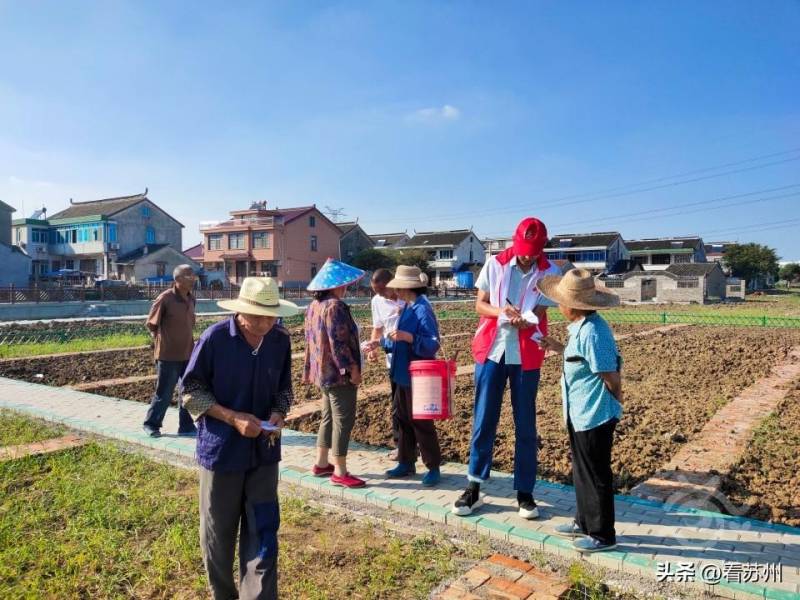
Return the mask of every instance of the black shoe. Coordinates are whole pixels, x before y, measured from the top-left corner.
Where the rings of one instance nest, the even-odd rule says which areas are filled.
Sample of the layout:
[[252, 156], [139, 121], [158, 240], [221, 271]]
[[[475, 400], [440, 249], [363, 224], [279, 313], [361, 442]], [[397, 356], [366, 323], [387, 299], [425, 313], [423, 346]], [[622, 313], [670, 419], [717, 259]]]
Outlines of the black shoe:
[[479, 487], [470, 485], [464, 491], [458, 499], [453, 503], [451, 510], [452, 513], [458, 516], [466, 516], [472, 514], [473, 510], [479, 508], [483, 503], [483, 495], [480, 494]]
[[518, 513], [520, 517], [530, 520], [539, 517], [539, 512], [537, 506], [533, 498], [532, 494], [528, 493], [518, 492], [517, 497], [518, 505], [519, 509]]
[[155, 438], [161, 437], [161, 434], [159, 429], [153, 427], [148, 425], [144, 425], [143, 428], [144, 433], [145, 433], [149, 436]]

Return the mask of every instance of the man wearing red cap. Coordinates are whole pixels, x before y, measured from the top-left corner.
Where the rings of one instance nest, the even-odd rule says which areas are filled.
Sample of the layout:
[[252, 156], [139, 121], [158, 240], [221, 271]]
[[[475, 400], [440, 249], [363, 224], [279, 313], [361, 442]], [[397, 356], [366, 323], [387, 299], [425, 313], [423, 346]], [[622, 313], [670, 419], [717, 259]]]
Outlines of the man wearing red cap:
[[515, 430], [514, 488], [517, 492], [519, 515], [529, 520], [539, 516], [533, 496], [537, 467], [536, 396], [544, 353], [537, 341], [547, 333], [546, 305], [551, 305], [538, 291], [537, 282], [546, 275], [561, 274], [546, 258], [543, 249], [547, 241], [547, 232], [543, 223], [536, 218], [526, 218], [519, 223], [513, 238], [513, 246], [487, 261], [476, 283], [478, 290], [476, 307], [481, 320], [471, 345], [475, 362], [475, 399], [467, 487], [452, 507], [452, 513], [461, 516], [469, 515], [484, 502], [479, 485], [489, 479], [496, 433], [506, 381], [510, 388]]

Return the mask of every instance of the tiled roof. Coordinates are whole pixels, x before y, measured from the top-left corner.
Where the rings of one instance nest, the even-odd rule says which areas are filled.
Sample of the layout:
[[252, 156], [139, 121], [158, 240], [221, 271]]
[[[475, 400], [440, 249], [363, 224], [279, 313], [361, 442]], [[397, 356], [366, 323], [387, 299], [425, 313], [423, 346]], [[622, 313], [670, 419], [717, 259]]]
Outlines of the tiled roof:
[[200, 243], [183, 251], [183, 253], [190, 258], [195, 259], [202, 259], [204, 255], [204, 247], [202, 243]]
[[626, 240], [625, 244], [629, 251], [645, 251], [668, 250], [692, 250], [698, 247], [703, 241], [699, 238], [663, 238], [665, 239]]
[[694, 277], [707, 275], [715, 269], [720, 268], [718, 262], [712, 262], [710, 263], [683, 263], [670, 265], [666, 270], [668, 272], [678, 276]]
[[54, 220], [86, 217], [95, 215], [108, 216], [115, 214], [121, 211], [147, 199], [146, 194], [135, 194], [137, 195], [81, 202], [73, 202], [69, 208], [49, 216], [49, 220]]
[[336, 222], [335, 224], [342, 234], [345, 235], [354, 229], [359, 226], [356, 221], [349, 222]]
[[[407, 237], [408, 237], [406, 232], [400, 232], [399, 233], [371, 234], [369, 236], [373, 241], [376, 246], [380, 244], [382, 246], [391, 246]], [[383, 242], [383, 244], [379, 243]]]
[[[578, 234], [568, 234], [556, 235], [549, 240], [546, 246], [547, 249], [566, 248], [595, 247], [608, 247], [621, 235], [616, 232], [599, 232], [601, 233]], [[570, 240], [569, 245], [562, 245], [562, 241]]]
[[470, 230], [452, 230], [454, 231], [430, 232], [421, 232], [417, 233], [407, 241], [402, 244], [402, 247], [408, 248], [419, 247], [458, 246], [464, 239], [475, 234]]
[[311, 211], [317, 208], [313, 205], [311, 206], [300, 207], [286, 208], [287, 209], [278, 208], [274, 209], [284, 216], [284, 223], [286, 224], [297, 219]]
[[[146, 254], [151, 254], [169, 245], [167, 244], [147, 244], [117, 258], [117, 262], [132, 262], [142, 257]], [[147, 251], [145, 254], [145, 247]]]

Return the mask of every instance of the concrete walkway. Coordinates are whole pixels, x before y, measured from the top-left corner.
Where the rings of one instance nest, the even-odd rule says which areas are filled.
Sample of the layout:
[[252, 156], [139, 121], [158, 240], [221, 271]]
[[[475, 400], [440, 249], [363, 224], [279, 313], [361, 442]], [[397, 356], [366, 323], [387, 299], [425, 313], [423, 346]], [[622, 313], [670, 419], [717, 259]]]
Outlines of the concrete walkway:
[[[649, 578], [683, 582], [729, 598], [800, 598], [800, 529], [620, 495], [616, 501], [619, 548], [615, 551], [588, 556], [587, 560], [607, 568], [641, 574]], [[422, 488], [418, 477], [411, 480], [387, 480], [382, 473], [393, 464], [387, 460], [386, 450], [353, 444], [348, 463], [352, 471], [369, 481], [366, 489], [350, 490], [331, 486], [327, 480], [315, 478], [308, 474], [314, 455], [315, 436], [287, 430], [284, 434], [281, 476], [286, 481], [323, 493], [368, 503], [474, 531], [542, 551], [578, 559], [569, 541], [549, 534], [554, 525], [570, 521], [574, 508], [574, 493], [571, 487], [543, 481], [538, 482], [535, 493], [542, 515], [537, 521], [525, 521], [517, 516], [511, 475], [495, 472], [491, 481], [483, 487], [489, 504], [472, 516], [460, 518], [451, 515], [448, 509], [465, 485], [465, 465], [450, 463], [443, 465], [443, 482], [435, 489]], [[140, 403], [103, 397], [73, 390], [0, 378], [0, 407], [63, 424], [84, 431], [140, 445], [162, 452], [167, 456], [193, 456], [195, 440], [166, 435], [154, 440], [141, 432], [141, 424], [146, 407]], [[177, 410], [169, 410], [163, 431], [177, 431]], [[781, 562], [780, 580], [768, 568]], [[704, 573], [714, 584], [701, 583]]]

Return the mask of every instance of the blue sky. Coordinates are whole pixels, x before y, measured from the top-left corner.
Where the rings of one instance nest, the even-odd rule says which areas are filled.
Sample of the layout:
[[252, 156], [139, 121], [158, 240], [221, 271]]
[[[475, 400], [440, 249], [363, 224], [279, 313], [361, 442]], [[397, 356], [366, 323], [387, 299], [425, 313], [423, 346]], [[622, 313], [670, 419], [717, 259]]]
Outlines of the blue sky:
[[[199, 242], [198, 222], [223, 218], [228, 211], [262, 199], [280, 207], [313, 204], [341, 208], [371, 233], [473, 227], [479, 235], [508, 235], [521, 216], [539, 215], [553, 233], [618, 230], [627, 238], [690, 234], [770, 244], [786, 259], [800, 259], [800, 6], [794, 1], [750, 2], [277, 2], [237, 3], [121, 2], [0, 2], [0, 199], [26, 213], [43, 204], [53, 213], [75, 200], [131, 194], [149, 187], [151, 199], [185, 223], [184, 245]], [[688, 205], [682, 210], [645, 211]]]

